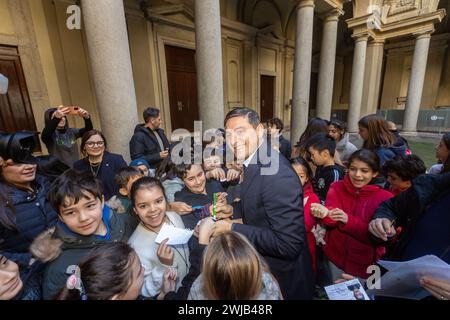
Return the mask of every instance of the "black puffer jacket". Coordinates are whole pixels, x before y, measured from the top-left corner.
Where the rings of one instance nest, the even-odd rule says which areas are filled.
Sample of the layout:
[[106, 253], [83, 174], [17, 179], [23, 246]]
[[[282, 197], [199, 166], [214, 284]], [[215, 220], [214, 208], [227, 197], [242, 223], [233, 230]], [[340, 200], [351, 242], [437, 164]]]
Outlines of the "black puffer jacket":
[[[145, 159], [150, 165], [153, 170], [163, 161], [159, 154], [162, 151], [154, 134], [151, 130], [147, 128], [142, 124], [136, 126], [134, 134], [131, 139], [129, 144], [130, 150], [130, 155], [132, 160], [139, 159]], [[164, 149], [169, 148], [170, 144], [165, 134], [163, 129], [157, 129], [158, 134], [163, 142]]]
[[11, 200], [15, 210], [15, 220], [16, 230], [12, 230], [0, 224], [0, 251], [4, 256], [22, 266], [27, 266], [31, 257], [29, 250], [30, 245], [39, 234], [55, 225], [57, 220], [57, 215], [47, 199], [47, 194], [49, 186], [48, 182], [43, 176], [37, 176], [34, 186], [34, 192], [27, 191], [8, 186], [3, 186], [6, 190], [10, 190], [10, 194], [6, 196]]

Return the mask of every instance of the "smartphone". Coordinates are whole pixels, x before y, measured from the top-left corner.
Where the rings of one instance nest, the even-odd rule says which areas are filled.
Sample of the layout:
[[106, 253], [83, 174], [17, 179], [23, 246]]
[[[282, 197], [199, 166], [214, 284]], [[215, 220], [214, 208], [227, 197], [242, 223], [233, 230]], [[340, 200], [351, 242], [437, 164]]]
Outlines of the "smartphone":
[[68, 114], [71, 115], [78, 115], [79, 107], [76, 107], [73, 106], [69, 107], [70, 110]]

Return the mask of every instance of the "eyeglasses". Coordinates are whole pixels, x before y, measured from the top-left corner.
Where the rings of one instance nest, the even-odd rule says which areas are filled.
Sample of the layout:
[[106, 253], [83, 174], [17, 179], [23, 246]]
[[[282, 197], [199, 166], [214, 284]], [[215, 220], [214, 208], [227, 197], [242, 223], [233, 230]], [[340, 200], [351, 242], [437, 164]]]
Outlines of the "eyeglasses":
[[100, 147], [103, 147], [105, 143], [104, 141], [88, 141], [90, 142], [86, 142], [86, 146], [90, 147], [94, 147], [96, 145]]

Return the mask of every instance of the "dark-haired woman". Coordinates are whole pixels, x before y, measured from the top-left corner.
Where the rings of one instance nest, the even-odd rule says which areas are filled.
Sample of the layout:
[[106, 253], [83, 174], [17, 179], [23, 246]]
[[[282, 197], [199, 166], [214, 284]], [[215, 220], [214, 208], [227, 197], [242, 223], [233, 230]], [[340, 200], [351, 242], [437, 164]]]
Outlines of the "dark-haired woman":
[[[10, 159], [3, 159], [8, 156], [0, 153], [0, 254], [11, 261], [16, 263], [19, 267], [24, 283], [30, 281], [38, 284], [38, 289], [42, 271], [42, 264], [36, 262], [29, 250], [32, 242], [40, 233], [56, 224], [57, 215], [47, 199], [48, 182], [44, 177], [36, 175], [36, 164], [17, 163]], [[40, 288], [34, 294], [35, 297], [29, 297], [29, 299], [40, 299]]]
[[367, 267], [375, 263], [385, 252], [384, 247], [378, 247], [370, 241], [368, 230], [368, 226], [375, 211], [382, 202], [392, 197], [391, 193], [383, 189], [375, 182], [380, 170], [379, 160], [375, 152], [365, 149], [354, 152], [349, 160], [349, 171], [343, 180], [333, 183], [328, 193], [326, 201], [326, 207], [318, 204], [312, 204], [310, 213], [317, 218], [322, 219], [322, 223], [327, 226], [327, 232], [325, 238], [324, 252], [330, 261], [330, 265], [333, 275], [333, 280], [337, 280], [344, 272], [365, 279], [369, 276], [367, 272]]
[[114, 180], [116, 175], [120, 170], [122, 168], [128, 166], [121, 155], [110, 153], [107, 151], [107, 143], [103, 134], [99, 131], [95, 130], [91, 130], [83, 135], [80, 148], [85, 158], [82, 159], [74, 163], [74, 169], [81, 172], [86, 172], [91, 174], [102, 182], [106, 202], [113, 196], [119, 193], [119, 187]]

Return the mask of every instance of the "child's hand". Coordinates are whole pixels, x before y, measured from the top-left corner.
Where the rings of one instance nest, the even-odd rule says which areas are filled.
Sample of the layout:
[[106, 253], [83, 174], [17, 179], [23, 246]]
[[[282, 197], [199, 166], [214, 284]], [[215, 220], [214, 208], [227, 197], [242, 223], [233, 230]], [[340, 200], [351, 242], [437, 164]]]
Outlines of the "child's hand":
[[341, 276], [341, 278], [334, 281], [334, 284], [336, 284], [351, 280], [355, 279], [355, 277], [351, 275], [343, 273]]
[[216, 207], [218, 204], [225, 205], [227, 204], [227, 200], [226, 198], [228, 194], [225, 192], [221, 192], [216, 194]]
[[158, 248], [157, 253], [157, 255], [161, 263], [165, 265], [172, 266], [173, 262], [174, 255], [173, 251], [169, 245], [167, 245], [167, 243], [169, 239], [168, 238], [161, 242], [161, 243]]
[[224, 170], [221, 168], [215, 168], [207, 173], [207, 178], [212, 179], [210, 178], [220, 181], [226, 180], [226, 176]]
[[169, 204], [169, 210], [175, 211], [181, 215], [185, 215], [191, 213], [193, 209], [192, 207], [187, 204], [183, 202], [172, 202], [170, 203]]
[[233, 169], [229, 169], [227, 172], [227, 178], [226, 176], [227, 181], [232, 181], [236, 180], [240, 178], [240, 171], [235, 170]]
[[167, 293], [171, 292], [175, 292], [176, 288], [177, 270], [173, 268], [167, 268], [164, 273], [163, 275], [163, 279], [160, 291], [160, 293], [157, 298], [159, 300], [163, 300]]
[[[217, 203], [216, 206], [216, 216], [217, 220], [220, 220], [230, 218], [233, 214], [233, 208], [232, 206], [227, 204]], [[213, 207], [211, 204], [210, 209], [210, 213], [212, 213]]]
[[213, 232], [212, 236], [215, 237], [227, 232], [230, 232], [232, 229], [232, 224], [234, 223], [229, 220], [219, 220], [221, 221], [217, 221], [213, 226]]
[[208, 245], [212, 234], [212, 230], [214, 226], [215, 222], [211, 217], [210, 217], [203, 219], [198, 226], [198, 233], [199, 243], [204, 245]]
[[379, 218], [372, 220], [369, 224], [369, 229], [368, 227], [369, 232], [378, 238], [379, 238], [387, 242], [389, 238], [395, 236], [396, 232], [396, 231], [391, 220], [384, 218]]
[[338, 208], [335, 208], [329, 211], [329, 217], [335, 221], [341, 222], [345, 225], [348, 221], [348, 215], [342, 210]]
[[329, 213], [329, 210], [324, 206], [318, 203], [313, 203], [311, 204], [310, 213], [315, 217], [321, 219], [325, 218]]

